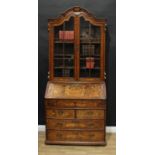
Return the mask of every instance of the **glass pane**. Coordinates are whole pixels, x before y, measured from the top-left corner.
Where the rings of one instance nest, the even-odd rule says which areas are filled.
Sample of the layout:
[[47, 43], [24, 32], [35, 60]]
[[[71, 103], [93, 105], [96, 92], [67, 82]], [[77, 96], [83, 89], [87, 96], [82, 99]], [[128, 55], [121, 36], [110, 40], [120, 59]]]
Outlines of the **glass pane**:
[[65, 22], [61, 25], [54, 28], [54, 76], [57, 77], [73, 77], [74, 75], [74, 19], [75, 18], [71, 17], [70, 20]]
[[82, 17], [80, 19], [80, 77], [87, 77], [85, 78], [92, 77], [100, 77], [100, 36], [100, 27], [92, 25], [92, 24], [87, 21]]

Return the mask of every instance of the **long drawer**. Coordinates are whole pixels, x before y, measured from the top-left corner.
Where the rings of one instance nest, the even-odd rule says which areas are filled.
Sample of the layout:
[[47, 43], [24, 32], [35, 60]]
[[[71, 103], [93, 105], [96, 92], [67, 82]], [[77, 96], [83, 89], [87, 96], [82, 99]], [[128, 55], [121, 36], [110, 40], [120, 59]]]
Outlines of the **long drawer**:
[[47, 129], [104, 129], [104, 120], [83, 120], [79, 119], [81, 120], [76, 119], [72, 120], [68, 120], [54, 119], [47, 119], [46, 121], [46, 125]]
[[103, 141], [104, 139], [104, 132], [102, 131], [62, 131], [52, 130], [48, 130], [47, 135], [47, 140], [50, 141]]
[[57, 109], [47, 109], [46, 112], [46, 117], [48, 118], [63, 119], [71, 119], [75, 118], [80, 119], [104, 119], [104, 110], [84, 110], [86, 109], [81, 110], [69, 109], [71, 110]]
[[95, 101], [91, 100], [47, 100], [46, 103], [46, 108], [105, 108], [105, 101], [103, 100], [93, 100]]

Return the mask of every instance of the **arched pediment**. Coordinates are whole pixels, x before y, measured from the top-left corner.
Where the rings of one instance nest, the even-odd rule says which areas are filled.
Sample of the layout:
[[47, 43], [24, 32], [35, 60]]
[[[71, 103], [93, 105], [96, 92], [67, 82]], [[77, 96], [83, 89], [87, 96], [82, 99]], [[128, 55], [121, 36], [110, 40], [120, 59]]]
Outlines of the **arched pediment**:
[[66, 21], [67, 21], [72, 17], [79, 16], [77, 17], [82, 17], [87, 21], [88, 21], [92, 24], [97, 25], [95, 26], [99, 26], [107, 22], [104, 21], [106, 20], [100, 19], [98, 19], [90, 13], [85, 9], [82, 8], [78, 6], [76, 6], [67, 10], [58, 17], [59, 18], [53, 19], [49, 19], [49, 26], [50, 28], [52, 23], [53, 26], [57, 26], [62, 24]]

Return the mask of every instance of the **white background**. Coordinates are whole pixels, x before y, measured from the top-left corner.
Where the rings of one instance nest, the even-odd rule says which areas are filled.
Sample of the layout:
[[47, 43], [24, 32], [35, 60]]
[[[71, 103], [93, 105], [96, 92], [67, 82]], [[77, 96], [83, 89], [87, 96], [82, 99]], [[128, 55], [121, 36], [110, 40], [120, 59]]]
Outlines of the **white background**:
[[[117, 35], [117, 84], [117, 151], [117, 155], [150, 155], [155, 154], [154, 144], [155, 136], [155, 69], [155, 17], [154, 0], [117, 0]], [[38, 22], [38, 0], [29, 0], [23, 1], [19, 0], [9, 1], [1, 1], [0, 8], [0, 126], [0, 155], [33, 155], [38, 154], [38, 101]]]

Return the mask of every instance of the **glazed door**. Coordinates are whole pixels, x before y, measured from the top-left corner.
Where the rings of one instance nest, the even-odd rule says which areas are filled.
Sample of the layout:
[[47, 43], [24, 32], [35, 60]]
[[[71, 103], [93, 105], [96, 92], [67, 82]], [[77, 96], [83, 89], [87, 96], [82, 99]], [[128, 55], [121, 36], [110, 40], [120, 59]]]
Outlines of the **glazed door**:
[[53, 26], [53, 34], [52, 38], [54, 38], [52, 44], [52, 52], [50, 52], [54, 55], [50, 56], [53, 58], [53, 78], [58, 77], [63, 78], [67, 77], [73, 78], [75, 75], [75, 58], [74, 47], [75, 49], [74, 42], [75, 39], [74, 34], [75, 36], [74, 27], [74, 17], [70, 17], [69, 20], [65, 21], [61, 24], [59, 25]]
[[79, 42], [80, 40], [79, 51], [79, 77], [82, 78], [99, 78], [103, 80], [104, 80], [104, 39], [105, 37], [103, 33], [103, 25], [95, 23], [93, 25], [88, 19], [87, 21], [84, 17], [80, 17], [79, 19], [80, 25], [80, 29]]
[[58, 23], [54, 22], [56, 23], [51, 24], [49, 35], [49, 41], [50, 57], [49, 62], [50, 76], [50, 80], [53, 80], [55, 78], [74, 78], [75, 80], [79, 80], [80, 78], [87, 79], [94, 79], [98, 78], [99, 79], [104, 80], [104, 71], [105, 55], [104, 57], [105, 49], [105, 39], [104, 24], [94, 19], [93, 20], [89, 18], [81, 16], [76, 15], [72, 15], [74, 16], [66, 17], [63, 21], [63, 22], [58, 21]]

